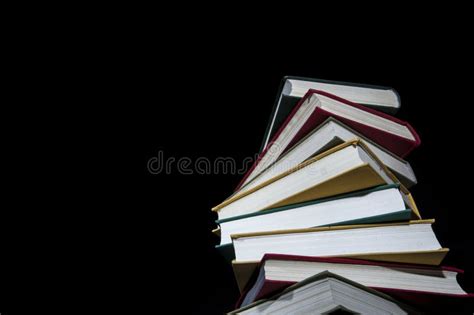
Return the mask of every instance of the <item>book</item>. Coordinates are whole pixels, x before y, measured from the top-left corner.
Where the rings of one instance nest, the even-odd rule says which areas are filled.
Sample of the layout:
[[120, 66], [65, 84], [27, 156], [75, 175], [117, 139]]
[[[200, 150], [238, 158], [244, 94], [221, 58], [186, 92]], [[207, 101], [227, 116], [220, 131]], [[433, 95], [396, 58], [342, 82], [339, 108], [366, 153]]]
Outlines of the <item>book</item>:
[[338, 275], [328, 271], [323, 271], [291, 286], [287, 288], [282, 292], [268, 299], [260, 300], [227, 314], [330, 314], [337, 311], [345, 311], [345, 313], [360, 314], [418, 314], [418, 311], [411, 307], [398, 301], [387, 295]]
[[263, 150], [299, 101], [306, 93], [310, 89], [322, 90], [332, 94], [337, 95], [352, 102], [367, 106], [391, 114], [395, 114], [401, 105], [399, 94], [393, 88], [373, 85], [333, 81], [293, 76], [285, 76], [281, 82], [266, 130], [260, 151]]
[[392, 153], [363, 136], [359, 133], [331, 117], [323, 123], [296, 144], [286, 152], [281, 155], [277, 160], [249, 182], [234, 193], [237, 194], [242, 193], [280, 174], [314, 156], [346, 141], [357, 138], [369, 148], [380, 160], [384, 164], [389, 168], [405, 187], [409, 188], [417, 183], [416, 177], [409, 163], [398, 157]]
[[280, 155], [290, 148], [323, 122], [329, 117], [334, 117], [386, 149], [401, 157], [405, 157], [420, 144], [420, 139], [416, 132], [409, 123], [366, 107], [362, 106], [326, 92], [317, 90], [309, 90], [290, 114], [251, 167], [237, 187], [236, 190], [250, 181], [278, 159]]
[[326, 151], [271, 179], [243, 193], [231, 197], [212, 209], [218, 212], [218, 219], [220, 220], [263, 210], [337, 195], [386, 184], [399, 184], [398, 180], [368, 148], [365, 144], [356, 139], [342, 144]]
[[439, 265], [449, 250], [441, 246], [434, 233], [432, 227], [434, 220], [414, 220], [409, 222], [336, 226], [302, 229], [231, 235], [236, 259], [232, 263], [237, 281], [240, 289], [244, 289], [263, 256], [267, 253], [307, 256], [334, 257], [348, 257], [372, 260], [432, 265]]
[[243, 293], [238, 303], [239, 308], [245, 306], [257, 300], [271, 296], [290, 286], [311, 276], [327, 270], [358, 283], [390, 295], [398, 300], [411, 304], [433, 304], [437, 306], [452, 307], [463, 302], [463, 300], [473, 300], [474, 295], [465, 292], [457, 280], [458, 275], [463, 274], [463, 270], [451, 267], [426, 266], [422, 265], [396, 263], [386, 263], [345, 258], [332, 258], [266, 254], [261, 261], [255, 280]]
[[324, 198], [307, 202], [261, 211], [249, 214], [215, 221], [219, 226], [220, 246], [231, 245], [231, 234], [235, 234], [305, 228], [334, 225], [342, 225], [368, 223], [377, 223], [395, 221], [408, 221], [412, 219], [422, 219], [411, 195], [402, 185], [391, 184], [328, 198]]

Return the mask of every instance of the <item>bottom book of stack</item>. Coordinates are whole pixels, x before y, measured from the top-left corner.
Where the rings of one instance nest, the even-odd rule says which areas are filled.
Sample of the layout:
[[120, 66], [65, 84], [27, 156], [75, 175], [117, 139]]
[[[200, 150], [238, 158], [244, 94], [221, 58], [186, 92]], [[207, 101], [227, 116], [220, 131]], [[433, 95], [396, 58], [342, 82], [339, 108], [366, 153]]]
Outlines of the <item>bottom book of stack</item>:
[[387, 295], [362, 285], [336, 274], [327, 271], [323, 271], [287, 288], [280, 293], [268, 299], [263, 299], [236, 310], [228, 314], [336, 314], [340, 313], [347, 314], [420, 314], [416, 310], [404, 304], [399, 302]]

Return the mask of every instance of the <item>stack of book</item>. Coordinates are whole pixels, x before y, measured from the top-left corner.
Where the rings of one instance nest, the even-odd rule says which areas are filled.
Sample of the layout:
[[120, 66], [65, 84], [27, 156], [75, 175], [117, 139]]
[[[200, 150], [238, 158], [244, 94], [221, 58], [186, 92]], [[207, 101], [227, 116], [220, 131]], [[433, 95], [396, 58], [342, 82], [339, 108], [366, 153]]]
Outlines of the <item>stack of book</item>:
[[212, 209], [218, 213], [217, 228], [214, 232], [220, 236], [220, 243], [217, 247], [232, 264], [239, 289], [242, 295], [237, 304], [236, 314], [270, 313], [285, 314], [309, 310], [316, 313], [328, 313], [341, 310], [358, 313], [377, 313], [398, 314], [415, 313], [413, 306], [424, 311], [442, 306], [452, 308], [472, 300], [473, 295], [465, 292], [457, 281], [458, 269], [439, 266], [449, 250], [442, 247], [432, 229], [433, 219], [423, 219], [408, 188], [416, 184], [417, 180], [411, 166], [404, 158], [421, 143], [419, 136], [409, 123], [391, 116], [400, 108], [400, 99], [396, 91], [390, 88], [285, 76], [282, 82], [258, 158], [230, 197]]

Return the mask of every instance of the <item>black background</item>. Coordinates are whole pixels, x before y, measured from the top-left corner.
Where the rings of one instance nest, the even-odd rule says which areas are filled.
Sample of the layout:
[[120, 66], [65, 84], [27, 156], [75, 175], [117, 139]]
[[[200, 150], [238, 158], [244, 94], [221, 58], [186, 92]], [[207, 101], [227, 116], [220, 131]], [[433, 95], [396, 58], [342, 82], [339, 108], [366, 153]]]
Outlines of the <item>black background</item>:
[[14, 201], [2, 215], [3, 249], [1, 311], [6, 314], [19, 312], [28, 307], [35, 309], [61, 308], [66, 311], [84, 308], [88, 311], [130, 310], [134, 311], [157, 310], [170, 306], [178, 307], [183, 314], [219, 314], [231, 310], [239, 294], [231, 270], [213, 247], [219, 240], [211, 234], [216, 216], [209, 210], [228, 196], [241, 177], [232, 174], [184, 175], [178, 173], [153, 175], [147, 171], [147, 161], [163, 150], [165, 157], [210, 158], [231, 157], [239, 161], [256, 153], [260, 147], [281, 78], [290, 75], [390, 86], [401, 94], [402, 106], [396, 117], [409, 121], [422, 138], [422, 145], [407, 158], [414, 169], [420, 183], [411, 190], [424, 218], [436, 218], [435, 231], [442, 245], [451, 249], [444, 263], [467, 270], [464, 286], [472, 291], [474, 286], [472, 219], [472, 113], [471, 82], [462, 75], [470, 74], [467, 48], [449, 36], [441, 43], [436, 33], [430, 37], [422, 31], [405, 41], [405, 35], [386, 34], [384, 42], [374, 35], [364, 36], [364, 45], [359, 42], [362, 33], [341, 33], [338, 46], [317, 36], [299, 39], [283, 36], [271, 39], [266, 35], [280, 31], [269, 28], [262, 32], [206, 37], [206, 30], [168, 36], [114, 38], [111, 44], [106, 32], [89, 46], [71, 44], [53, 56], [58, 67], [53, 70], [43, 63], [31, 78], [35, 83], [53, 75], [47, 90], [38, 89], [33, 97], [44, 99], [46, 105], [27, 110], [20, 106], [16, 115], [14, 134], [20, 139], [8, 137], [16, 148], [7, 154], [23, 166], [14, 169], [15, 177], [6, 192]]
[[[213, 159], [217, 157], [232, 157], [239, 161], [254, 154], [259, 148], [280, 80], [286, 74], [337, 80], [393, 86], [402, 96], [402, 108], [397, 116], [411, 122], [421, 136], [422, 146], [408, 158], [418, 177], [419, 183], [412, 191], [424, 218], [436, 218], [435, 230], [442, 244], [452, 250], [444, 263], [466, 269], [472, 290], [473, 242], [471, 222], [470, 195], [469, 118], [465, 110], [469, 106], [465, 88], [454, 72], [455, 61], [444, 63], [436, 61], [424, 51], [417, 53], [410, 52], [404, 61], [375, 52], [364, 56], [343, 55], [333, 60], [317, 54], [308, 56], [279, 55], [276, 59], [268, 60], [263, 52], [236, 52], [235, 57], [220, 65], [214, 65], [212, 57], [200, 61], [201, 65], [193, 69], [194, 77], [201, 83], [192, 87], [180, 87], [176, 93], [181, 94], [177, 102], [172, 100], [158, 109], [152, 104], [146, 109], [150, 111], [143, 119], [145, 152], [142, 163], [162, 150], [169, 156], [197, 158], [203, 156]], [[223, 175], [151, 175], [144, 172], [148, 211], [158, 213], [161, 219], [174, 226], [176, 233], [185, 237], [177, 244], [166, 243], [165, 247], [171, 261], [166, 263], [172, 271], [184, 273], [176, 278], [177, 291], [184, 282], [192, 294], [189, 307], [196, 313], [218, 313], [231, 308], [238, 295], [231, 270], [213, 248], [217, 241], [209, 231], [215, 218], [208, 210], [227, 197], [241, 176]], [[175, 124], [165, 123], [171, 117], [179, 117]], [[157, 234], [166, 239], [167, 234], [162, 230]]]

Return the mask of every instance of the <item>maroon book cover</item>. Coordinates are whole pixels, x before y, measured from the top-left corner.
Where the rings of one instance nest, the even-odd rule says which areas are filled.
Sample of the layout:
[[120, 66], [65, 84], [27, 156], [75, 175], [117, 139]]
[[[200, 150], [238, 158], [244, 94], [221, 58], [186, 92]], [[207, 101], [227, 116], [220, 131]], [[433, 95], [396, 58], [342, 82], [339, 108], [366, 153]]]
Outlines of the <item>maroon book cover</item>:
[[347, 100], [326, 92], [317, 90], [309, 90], [295, 107], [277, 132], [262, 152], [257, 158], [253, 165], [245, 175], [235, 190], [240, 189], [245, 181], [255, 168], [263, 157], [285, 128], [301, 106], [311, 95], [316, 94], [322, 95], [333, 99], [337, 101], [394, 122], [407, 127], [412, 134], [415, 140], [411, 140], [361, 123], [333, 114], [318, 107], [313, 112], [289, 144], [283, 151], [285, 152], [328, 118], [332, 117], [342, 122], [383, 147], [402, 158], [406, 156], [413, 150], [420, 145], [421, 141], [418, 135], [414, 129], [409, 123], [370, 108], [351, 102]]
[[[470, 293], [464, 294], [448, 294], [433, 292], [387, 288], [371, 287], [371, 288], [389, 295], [400, 301], [416, 306], [425, 308], [430, 306], [435, 307], [440, 306], [454, 309], [466, 303], [470, 304], [474, 303], [474, 294]], [[265, 254], [260, 263], [260, 268], [257, 268], [257, 274], [266, 260], [284, 260], [297, 261], [320, 262], [340, 264], [372, 265], [390, 268], [410, 268], [434, 270], [443, 270], [456, 272], [463, 275], [463, 270], [452, 267], [442, 266], [436, 267], [423, 265], [379, 262], [347, 258], [323, 257], [314, 257], [275, 254]], [[257, 300], [269, 297], [296, 283], [289, 281], [279, 281], [266, 279], [264, 284], [254, 300]], [[236, 305], [237, 309], [240, 306], [249, 290], [253, 287], [254, 281], [250, 281], [248, 286], [242, 293]]]

